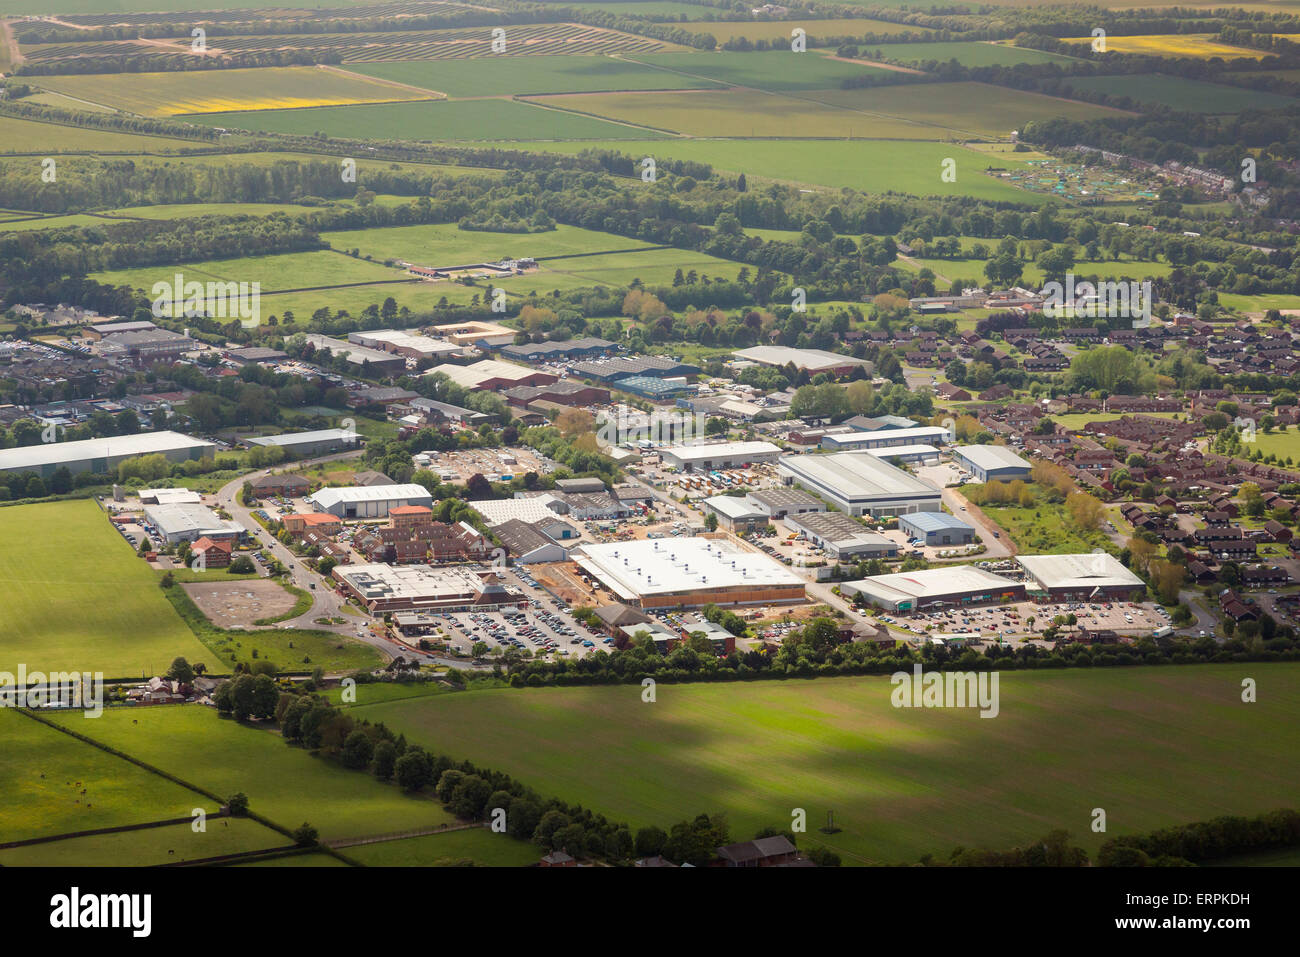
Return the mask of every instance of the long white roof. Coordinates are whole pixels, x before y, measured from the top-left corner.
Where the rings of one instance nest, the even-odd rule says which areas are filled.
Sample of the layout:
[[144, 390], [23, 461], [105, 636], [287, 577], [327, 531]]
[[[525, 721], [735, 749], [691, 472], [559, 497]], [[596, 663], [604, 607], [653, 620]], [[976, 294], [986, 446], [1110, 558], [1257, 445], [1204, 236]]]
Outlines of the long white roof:
[[911, 599], [917, 601], [932, 597], [960, 594], [964, 592], [981, 593], [995, 593], [998, 589], [1015, 587], [1017, 583], [978, 567], [957, 565], [947, 567], [889, 574], [871, 577], [847, 584], [857, 589], [867, 590], [871, 595], [896, 601]]
[[942, 495], [937, 488], [894, 466], [869, 451], [786, 456], [780, 462], [780, 468], [849, 500], [899, 497], [917, 495], [936, 497]]
[[690, 445], [681, 445], [666, 447], [660, 451], [664, 454], [669, 454], [682, 461], [690, 461], [719, 458], [731, 458], [762, 455], [767, 456], [780, 453], [781, 449], [772, 443], [761, 441], [736, 441], [710, 444]]
[[1120, 563], [1114, 556], [1103, 552], [1096, 553], [1053, 555], [1017, 556], [1016, 560], [1026, 572], [1044, 587], [1050, 589], [1062, 588], [1081, 589], [1095, 587], [1145, 587], [1142, 579]]
[[800, 585], [803, 580], [763, 554], [744, 549], [724, 539], [686, 538], [655, 540], [648, 539], [601, 544], [583, 544], [574, 559], [626, 601], [648, 595], [744, 587]]
[[215, 444], [173, 431], [159, 431], [112, 437], [52, 443], [0, 450], [0, 471], [93, 459], [119, 458], [202, 448], [215, 450]]
[[388, 485], [321, 488], [308, 499], [324, 509], [339, 503], [348, 502], [403, 500], [412, 498], [431, 499], [431, 495], [426, 488], [417, 484], [394, 484]]
[[953, 452], [984, 470], [1012, 467], [1028, 469], [1032, 467], [1032, 463], [1023, 458], [1005, 446], [993, 445], [970, 445], [954, 447]]

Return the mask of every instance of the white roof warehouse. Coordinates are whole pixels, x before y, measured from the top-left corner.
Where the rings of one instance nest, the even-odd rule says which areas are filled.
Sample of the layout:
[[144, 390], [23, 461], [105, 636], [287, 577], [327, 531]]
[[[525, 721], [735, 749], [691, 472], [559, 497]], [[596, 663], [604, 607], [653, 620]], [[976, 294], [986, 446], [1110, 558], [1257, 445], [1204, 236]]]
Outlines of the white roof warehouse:
[[849, 515], [893, 516], [922, 511], [940, 511], [942, 499], [940, 490], [868, 452], [847, 452], [826, 455], [810, 454], [787, 456], [779, 461], [778, 472], [787, 483], [799, 486], [819, 496]]
[[382, 518], [387, 516], [391, 507], [410, 505], [432, 507], [432, 497], [425, 487], [415, 484], [397, 484], [360, 487], [322, 488], [308, 498], [319, 510], [346, 519]]
[[54, 443], [0, 450], [0, 472], [34, 472], [46, 479], [61, 467], [67, 467], [74, 475], [83, 472], [105, 474], [127, 459], [145, 455], [160, 454], [173, 462], [212, 457], [217, 447], [210, 442], [172, 431], [161, 431], [106, 438]]

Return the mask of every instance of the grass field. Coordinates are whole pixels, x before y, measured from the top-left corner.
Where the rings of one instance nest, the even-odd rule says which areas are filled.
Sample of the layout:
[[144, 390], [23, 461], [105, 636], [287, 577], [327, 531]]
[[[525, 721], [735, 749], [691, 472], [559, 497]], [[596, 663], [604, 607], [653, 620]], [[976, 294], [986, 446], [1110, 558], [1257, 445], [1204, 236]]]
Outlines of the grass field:
[[1252, 447], [1265, 455], [1273, 454], [1280, 459], [1291, 458], [1293, 462], [1300, 457], [1300, 431], [1290, 429], [1286, 431], [1275, 431], [1267, 433], [1260, 431], [1256, 431], [1256, 440]]
[[306, 136], [320, 132], [335, 137], [370, 139], [440, 140], [535, 139], [543, 138], [570, 139], [648, 138], [660, 135], [652, 131], [608, 122], [594, 118], [548, 110], [520, 102], [490, 99], [482, 100], [446, 101], [310, 108], [294, 110], [268, 110], [204, 114], [192, 118], [194, 122], [215, 127], [249, 129]]
[[726, 22], [703, 22], [680, 24], [679, 28], [692, 33], [713, 35], [721, 44], [732, 38], [773, 41], [791, 41], [794, 28], [803, 28], [809, 38], [856, 37], [874, 34], [929, 33], [923, 28], [886, 21], [857, 18], [803, 19], [796, 17], [790, 19]]
[[1219, 292], [1219, 304], [1239, 311], [1263, 313], [1271, 309], [1288, 310], [1300, 310], [1300, 295], [1276, 294], [1244, 295]]
[[[1268, 699], [1246, 708], [1239, 701], [1242, 665], [1002, 674], [1000, 717], [987, 721], [964, 709], [907, 710], [891, 708], [889, 679], [876, 677], [722, 685], [660, 686], [657, 703], [644, 704], [638, 687], [485, 691], [359, 706], [356, 712], [441, 751], [511, 773], [553, 794], [638, 826], [668, 824], [704, 812], [726, 811], [734, 839], [745, 839], [764, 826], [789, 826], [793, 808], [804, 808], [814, 828], [833, 809], [840, 834], [809, 833], [802, 844], [822, 843], [843, 854], [846, 863], [913, 861], [926, 852], [945, 857], [957, 845], [1004, 848], [1038, 838], [1060, 826], [1094, 854], [1105, 837], [1089, 831], [1091, 808], [1105, 807], [1111, 834], [1128, 833], [1230, 813], [1251, 814], [1293, 804], [1300, 771], [1292, 760], [1300, 715], [1300, 664], [1250, 664], [1249, 673], [1270, 690]], [[1215, 788], [1204, 787], [1206, 767], [1214, 768]]]
[[0, 155], [25, 155], [51, 153], [174, 153], [180, 150], [201, 149], [208, 145], [200, 141], [104, 130], [86, 129], [0, 115]]
[[626, 60], [595, 56], [558, 56], [500, 59], [431, 60], [349, 65], [352, 72], [445, 93], [451, 96], [505, 96], [553, 93], [624, 90], [648, 90], [717, 87], [719, 83], [705, 79], [694, 79]]
[[60, 841], [0, 850], [0, 866], [83, 867], [129, 866], [156, 866], [249, 851], [283, 847], [293, 843], [286, 836], [247, 818], [221, 818], [209, 816], [204, 832], [194, 832], [189, 823], [113, 834], [64, 839]]
[[[283, 203], [196, 203], [192, 204], [173, 204], [127, 207], [106, 211], [100, 215], [108, 217], [159, 220], [190, 219], [206, 216], [233, 216], [237, 215], [268, 216], [279, 213], [294, 215], [310, 213], [320, 207]], [[408, 202], [409, 198], [402, 198]]]
[[[1085, 412], [1050, 416], [1052, 421], [1070, 430], [1080, 429], [1090, 422], [1105, 422], [1114, 421], [1123, 417], [1123, 413], [1107, 413], [1103, 412], [1089, 413]], [[1143, 413], [1143, 418], [1163, 418], [1174, 419], [1178, 417], [1179, 413]]]
[[1070, 78], [1067, 82], [1077, 89], [1105, 93], [1111, 96], [1126, 96], [1137, 102], [1165, 106], [1175, 110], [1208, 113], [1229, 113], [1249, 109], [1273, 109], [1294, 105], [1297, 100], [1281, 95], [1178, 77], [1156, 74], [1141, 75], [1082, 77]]
[[838, 87], [841, 81], [861, 75], [887, 75], [888, 70], [836, 60], [816, 52], [801, 54], [780, 51], [746, 52], [725, 52], [634, 55], [631, 59], [688, 77], [710, 79], [732, 86], [745, 86], [774, 91], [820, 90]]
[[862, 57], [874, 58], [878, 53], [886, 59], [909, 63], [920, 63], [933, 60], [944, 63], [954, 59], [965, 67], [1001, 66], [1009, 66], [1024, 63], [1057, 63], [1063, 65], [1074, 61], [1070, 58], [1047, 52], [1004, 44], [970, 41], [948, 41], [944, 42], [922, 43], [872, 44], [862, 50]]
[[251, 810], [291, 830], [305, 821], [317, 827], [323, 840], [367, 836], [449, 824], [455, 821], [433, 799], [405, 795], [396, 786], [383, 784], [368, 774], [348, 771], [286, 745], [279, 736], [220, 717], [214, 709], [196, 705], [136, 709], [111, 709], [94, 722], [60, 716], [59, 721], [80, 722], [76, 730], [222, 796], [241, 791], [248, 795]]
[[328, 250], [199, 262], [177, 265], [155, 266], [109, 271], [95, 274], [96, 280], [116, 286], [124, 285], [149, 291], [156, 280], [170, 281], [177, 272], [204, 282], [215, 279], [228, 281], [261, 282], [263, 293], [293, 289], [328, 286], [349, 283], [373, 283], [383, 280], [402, 279], [404, 274], [379, 263], [370, 262]]
[[[0, 797], [0, 843], [63, 834], [70, 832], [145, 823], [188, 816], [196, 806], [213, 815], [217, 809], [214, 803], [181, 786], [8, 708], [0, 708]], [[67, 727], [84, 735], [106, 718], [67, 717]], [[0, 856], [0, 865], [9, 862]]]
[[643, 241], [566, 225], [558, 225], [555, 230], [532, 234], [501, 233], [461, 230], [454, 224], [434, 224], [349, 231], [324, 232], [320, 235], [335, 249], [346, 251], [354, 249], [377, 260], [400, 259], [431, 266], [467, 264], [493, 257], [508, 256], [529, 256], [538, 257], [593, 253], [629, 249], [650, 249], [650, 244]]
[[288, 67], [280, 68], [40, 77], [40, 88], [112, 108], [151, 117], [162, 117], [199, 113], [220, 113], [241, 110], [283, 109], [424, 99], [429, 95], [378, 80], [314, 67]]
[[[744, 172], [751, 181], [759, 177], [814, 186], [837, 188], [845, 186], [873, 193], [893, 191], [922, 195], [966, 195], [990, 200], [1029, 201], [1030, 195], [1004, 180], [982, 174], [988, 166], [1015, 167], [1021, 164], [1015, 154], [993, 157], [949, 143], [893, 140], [701, 140], [584, 144], [520, 143], [517, 148], [572, 153], [588, 148], [610, 148], [632, 155], [696, 160], [733, 173]], [[941, 181], [942, 161], [950, 157], [958, 161], [956, 182]]]
[[483, 828], [474, 828], [393, 841], [349, 847], [343, 850], [348, 857], [366, 866], [404, 867], [455, 866], [465, 860], [473, 860], [476, 866], [507, 867], [522, 867], [536, 864], [542, 853], [537, 845]]
[[[1106, 52], [1113, 52], [1175, 58], [1221, 58], [1227, 60], [1242, 58], [1259, 59], [1265, 55], [1262, 51], [1220, 43], [1209, 34], [1177, 34], [1129, 36], [1106, 35]], [[1090, 46], [1093, 41], [1091, 37], [1083, 38], [1062, 38], [1064, 42]]]
[[1088, 533], [1080, 530], [1068, 521], [1061, 506], [1041, 503], [1032, 507], [981, 505], [982, 511], [1006, 532], [1022, 554], [1070, 554], [1088, 552], [1111, 544], [1101, 532]]
[[0, 510], [0, 536], [17, 546], [0, 551], [0, 584], [6, 597], [0, 609], [0, 670], [13, 672], [21, 661], [31, 670], [102, 671], [106, 677], [151, 676], [163, 672], [177, 655], [215, 668], [219, 663], [172, 610], [157, 585], [156, 576], [113, 529], [103, 512], [90, 500], [12, 506]]

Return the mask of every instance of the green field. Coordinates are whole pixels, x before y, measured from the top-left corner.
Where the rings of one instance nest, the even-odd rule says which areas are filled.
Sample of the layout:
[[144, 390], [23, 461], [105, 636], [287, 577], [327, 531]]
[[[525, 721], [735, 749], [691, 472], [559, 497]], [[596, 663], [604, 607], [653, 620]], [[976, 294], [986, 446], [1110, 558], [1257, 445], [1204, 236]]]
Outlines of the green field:
[[30, 670], [102, 671], [106, 677], [147, 677], [163, 672], [178, 654], [212, 668], [221, 665], [177, 616], [158, 587], [156, 575], [113, 528], [104, 513], [90, 500], [16, 506], [0, 509], [0, 537], [14, 545], [0, 552], [0, 584], [6, 597], [0, 610], [0, 670], [14, 671], [21, 661]]
[[257, 850], [283, 847], [293, 844], [288, 837], [247, 818], [219, 818], [213, 815], [207, 819], [204, 832], [195, 832], [189, 823], [104, 835], [97, 835], [0, 850], [0, 866], [83, 867], [129, 866], [155, 866]]
[[1273, 454], [1280, 459], [1291, 458], [1293, 462], [1300, 457], [1300, 430], [1293, 428], [1283, 431], [1275, 431], [1267, 433], [1260, 431], [1256, 431], [1256, 440], [1252, 447], [1247, 445], [1246, 449], [1254, 449], [1265, 455]]
[[425, 225], [325, 232], [320, 235], [336, 250], [345, 251], [356, 249], [378, 261], [401, 259], [431, 266], [469, 264], [503, 256], [531, 256], [538, 257], [605, 252], [628, 249], [649, 249], [652, 245], [635, 239], [560, 224], [554, 230], [532, 234], [502, 233], [462, 230], [454, 224]]
[[[667, 825], [702, 812], [726, 811], [734, 839], [744, 839], [763, 826], [789, 826], [793, 808], [806, 809], [811, 829], [833, 810], [840, 833], [828, 836], [811, 831], [802, 844], [825, 843], [851, 863], [914, 861], [925, 852], [945, 856], [957, 845], [1003, 848], [1031, 841], [1059, 826], [1094, 853], [1105, 837], [1089, 831], [1091, 809], [1105, 807], [1111, 834], [1138, 832], [1222, 814], [1253, 814], [1293, 803], [1300, 772], [1293, 760], [1300, 712], [1300, 664], [1252, 664], [1248, 666], [1205, 666], [1001, 674], [1000, 717], [988, 721], [965, 709], [895, 710], [885, 676], [719, 685], [660, 685], [656, 703], [644, 704], [638, 686], [486, 691], [358, 706], [356, 711], [436, 750], [510, 773], [552, 794], [638, 826]], [[1240, 704], [1240, 679], [1248, 672], [1270, 691], [1257, 705]], [[1204, 787], [1206, 769], [1213, 768], [1216, 787]]]
[[535, 865], [542, 854], [537, 845], [480, 827], [399, 840], [349, 847], [342, 850], [348, 857], [366, 866], [405, 867], [454, 866], [465, 860], [473, 860], [476, 866], [507, 867], [521, 867]]
[[1111, 544], [1100, 531], [1089, 533], [1082, 531], [1069, 522], [1062, 506], [1041, 503], [1030, 507], [981, 504], [980, 507], [987, 517], [1001, 527], [1023, 554], [1070, 554], [1088, 552]]
[[251, 810], [290, 830], [306, 821], [318, 828], [322, 840], [361, 837], [454, 823], [454, 819], [432, 798], [407, 796], [394, 785], [382, 784], [366, 773], [348, 771], [285, 744], [278, 735], [220, 717], [215, 710], [198, 704], [136, 709], [111, 709], [94, 722], [60, 715], [58, 721], [76, 722], [76, 730], [221, 796], [243, 791], [249, 798]]
[[621, 90], [648, 90], [717, 87], [714, 81], [690, 78], [626, 60], [598, 56], [556, 55], [552, 56], [503, 59], [432, 60], [358, 64], [347, 67], [351, 72], [398, 82], [458, 97], [508, 96], [534, 94]]
[[1247, 110], [1270, 110], [1296, 105], [1297, 100], [1282, 95], [1179, 77], [1156, 74], [1139, 75], [1080, 77], [1071, 77], [1064, 81], [1078, 90], [1101, 92], [1114, 97], [1126, 96], [1139, 103], [1163, 106], [1176, 110], [1206, 113], [1229, 113]]
[[[893, 191], [922, 195], [966, 195], [984, 199], [1029, 202], [1033, 196], [1003, 180], [982, 174], [991, 165], [1014, 167], [1020, 165], [1014, 154], [995, 159], [971, 149], [950, 144], [915, 141], [871, 140], [701, 140], [586, 144], [574, 143], [520, 143], [514, 147], [533, 150], [572, 153], [589, 148], [609, 148], [639, 157], [648, 155], [708, 163], [720, 170], [745, 174], [751, 180], [760, 177], [801, 184], [837, 188], [845, 186], [873, 193]], [[940, 177], [943, 159], [957, 160], [957, 182], [943, 182]]]
[[21, 155], [86, 152], [93, 153], [174, 153], [180, 150], [212, 148], [200, 140], [187, 140], [142, 134], [82, 128], [0, 115], [0, 155]]
[[778, 51], [749, 52], [745, 53], [725, 51], [710, 53], [639, 54], [628, 58], [688, 77], [715, 80], [730, 86], [744, 86], [773, 91], [821, 90], [838, 87], [841, 81], [863, 75], [888, 75], [889, 70], [836, 60], [812, 51], [801, 55]]
[[944, 63], [954, 59], [963, 66], [973, 67], [994, 66], [1011, 66], [1022, 63], [1056, 63], [1064, 65], [1075, 61], [1071, 58], [1033, 49], [979, 41], [951, 41], [926, 43], [872, 44], [862, 49], [861, 56], [873, 58], [878, 54], [886, 59], [915, 64], [933, 60]]
[[[1081, 429], [1090, 422], [1106, 422], [1118, 420], [1123, 417], [1123, 413], [1112, 413], [1100, 412], [1090, 413], [1084, 412], [1059, 415], [1050, 415], [1051, 420], [1069, 430]], [[1177, 413], [1143, 413], [1143, 418], [1162, 418], [1175, 419], [1181, 415]]]
[[148, 291], [156, 281], [171, 281], [176, 273], [205, 282], [214, 279], [242, 282], [261, 281], [263, 293], [294, 289], [329, 286], [350, 283], [371, 283], [404, 278], [402, 273], [376, 262], [369, 262], [331, 251], [326, 250], [221, 260], [214, 260], [178, 265], [143, 267], [97, 273], [92, 278], [111, 285], [126, 285]]
[[[197, 807], [215, 815], [215, 803], [181, 786], [8, 708], [0, 708], [0, 791], [0, 843], [94, 829], [139, 824], [188, 816]], [[84, 735], [106, 718], [88, 718], [79, 715], [67, 717], [67, 727]]]
[[[282, 213], [289, 215], [299, 215], [314, 212], [318, 207], [286, 203], [237, 203], [224, 203], [164, 204], [160, 205], [125, 207], [103, 212], [102, 216], [132, 219], [169, 220], [197, 218], [203, 216], [233, 216], [237, 215], [266, 216]], [[410, 197], [402, 197], [403, 201], [410, 202]]]
[[562, 113], [504, 99], [414, 102], [390, 104], [215, 113], [192, 116], [191, 121], [213, 127], [247, 129], [306, 136], [321, 132], [328, 136], [361, 139], [400, 139], [422, 141], [480, 140], [509, 138], [526, 139], [575, 139], [644, 138], [656, 136], [654, 132], [572, 114]]
[[796, 27], [805, 30], [807, 37], [817, 39], [835, 37], [857, 37], [874, 34], [928, 33], [924, 28], [886, 21], [855, 18], [810, 19], [794, 17], [784, 20], [769, 20], [718, 22], [702, 22], [683, 24], [679, 28], [692, 33], [713, 35], [721, 44], [731, 38], [792, 42], [792, 32]]
[[280, 68], [68, 76], [41, 76], [37, 82], [40, 88], [102, 106], [150, 117], [169, 117], [183, 114], [224, 113], [240, 110], [282, 109], [425, 99], [429, 95], [370, 78], [313, 67], [288, 67]]

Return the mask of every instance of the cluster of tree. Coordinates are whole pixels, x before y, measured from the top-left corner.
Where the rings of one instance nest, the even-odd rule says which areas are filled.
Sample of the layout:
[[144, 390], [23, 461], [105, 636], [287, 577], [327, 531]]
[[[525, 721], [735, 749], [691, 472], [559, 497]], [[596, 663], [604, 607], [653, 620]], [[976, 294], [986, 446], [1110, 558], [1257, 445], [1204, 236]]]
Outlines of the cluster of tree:
[[1005, 851], [996, 851], [984, 848], [976, 849], [961, 847], [955, 848], [946, 862], [935, 861], [930, 855], [922, 856], [921, 863], [926, 866], [982, 867], [1089, 867], [1088, 855], [1085, 849], [1071, 844], [1069, 832], [1064, 830], [1054, 830], [1039, 841]]
[[1163, 829], [1145, 834], [1125, 835], [1110, 839], [1100, 849], [1097, 864], [1106, 867], [1188, 866], [1205, 864], [1231, 857], [1272, 849], [1293, 848], [1300, 844], [1300, 813], [1293, 809], [1280, 809], [1251, 818], [1228, 816]]

